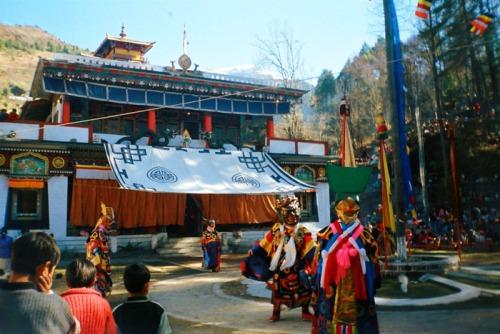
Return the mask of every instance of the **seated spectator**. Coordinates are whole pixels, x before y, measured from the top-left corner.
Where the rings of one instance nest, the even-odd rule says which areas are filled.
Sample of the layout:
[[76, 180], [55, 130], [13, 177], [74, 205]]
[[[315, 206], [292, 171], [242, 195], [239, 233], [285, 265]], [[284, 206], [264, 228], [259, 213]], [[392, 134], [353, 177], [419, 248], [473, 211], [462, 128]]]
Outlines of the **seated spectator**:
[[96, 268], [91, 262], [85, 259], [76, 259], [67, 266], [65, 274], [66, 278], [66, 282], [69, 289], [62, 293], [61, 297], [67, 301], [74, 315], [80, 323], [81, 333], [86, 334], [102, 333], [105, 334], [114, 334], [117, 332], [111, 308], [107, 300], [101, 297], [101, 293], [93, 288], [96, 278]]
[[57, 294], [41, 293], [50, 291], [52, 284], [52, 280], [55, 269], [60, 259], [60, 251], [53, 238], [43, 232], [29, 232], [15, 240], [12, 250], [11, 274], [8, 281], [0, 282], [0, 332], [5, 333], [79, 333], [79, 328], [66, 302]]
[[12, 110], [8, 115], [8, 121], [14, 121], [19, 119], [19, 114], [18, 116], [17, 111], [16, 109], [12, 109]]
[[5, 121], [9, 120], [8, 119], [7, 109], [6, 111], [6, 109], [1, 109], [0, 112], [0, 122]]
[[3, 226], [0, 230], [0, 278], [4, 275], [8, 275], [10, 271], [11, 251], [12, 246], [13, 242], [13, 238], [7, 234], [7, 229]]
[[142, 264], [133, 264], [126, 267], [123, 277], [124, 283], [128, 293], [128, 300], [114, 308], [113, 313], [116, 323], [121, 334], [131, 334], [138, 333], [145, 334], [149, 333], [154, 334], [167, 334], [172, 333], [165, 309], [157, 303], [149, 300], [147, 296], [150, 285], [150, 273], [146, 266]]

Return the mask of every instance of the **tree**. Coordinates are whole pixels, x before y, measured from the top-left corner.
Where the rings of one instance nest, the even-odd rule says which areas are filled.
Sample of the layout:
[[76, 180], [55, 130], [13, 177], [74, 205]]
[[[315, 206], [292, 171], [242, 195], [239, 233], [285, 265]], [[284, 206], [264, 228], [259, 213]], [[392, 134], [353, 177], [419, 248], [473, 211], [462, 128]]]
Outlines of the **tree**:
[[315, 112], [320, 113], [331, 113], [335, 111], [334, 100], [336, 92], [336, 86], [335, 79], [331, 70], [324, 69], [318, 79], [318, 81], [311, 98], [311, 104]]
[[[270, 28], [269, 39], [257, 37], [257, 41], [256, 46], [260, 53], [259, 57], [261, 65], [277, 72], [283, 81], [285, 87], [300, 89], [302, 85], [300, 80], [303, 68], [303, 61], [301, 53], [302, 47], [301, 43], [294, 38], [292, 31], [285, 26], [278, 29], [275, 27]], [[278, 122], [277, 133], [282, 132], [287, 138], [296, 139], [303, 137], [303, 114], [300, 109], [299, 105], [296, 104], [291, 106], [291, 110], [289, 114], [282, 116]]]
[[48, 41], [47, 44], [46, 50], [50, 52], [54, 52], [55, 50], [55, 48], [52, 42], [50, 41]]
[[[385, 76], [386, 78], [384, 39], [379, 39], [374, 46], [363, 45], [358, 55], [346, 62], [340, 74], [336, 79], [337, 94], [336, 105], [338, 105], [338, 100], [345, 95], [351, 106], [351, 113], [350, 117], [351, 127], [351, 133], [356, 151], [372, 143], [374, 136], [374, 117], [376, 112], [383, 110], [384, 102], [387, 100], [386, 95]], [[339, 129], [340, 118], [336, 107], [334, 116], [331, 126], [332, 129]]]

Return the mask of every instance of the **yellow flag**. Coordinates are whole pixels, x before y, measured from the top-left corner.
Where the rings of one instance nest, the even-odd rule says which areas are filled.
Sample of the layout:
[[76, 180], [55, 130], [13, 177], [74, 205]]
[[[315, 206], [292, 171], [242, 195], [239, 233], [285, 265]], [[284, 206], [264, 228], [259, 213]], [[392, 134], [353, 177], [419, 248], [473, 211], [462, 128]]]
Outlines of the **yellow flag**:
[[380, 150], [380, 165], [382, 177], [382, 214], [384, 226], [391, 229], [392, 232], [395, 232], [395, 223], [392, 204], [390, 196], [391, 194], [390, 177], [388, 169], [387, 161], [384, 148], [382, 143]]

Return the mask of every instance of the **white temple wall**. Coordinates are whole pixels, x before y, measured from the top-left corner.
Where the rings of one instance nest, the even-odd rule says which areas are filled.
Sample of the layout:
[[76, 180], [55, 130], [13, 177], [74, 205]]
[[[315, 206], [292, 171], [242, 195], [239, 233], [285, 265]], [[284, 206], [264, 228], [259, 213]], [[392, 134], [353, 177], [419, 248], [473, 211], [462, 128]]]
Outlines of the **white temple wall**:
[[0, 175], [0, 227], [2, 227], [6, 225], [7, 219], [6, 214], [7, 216], [8, 195], [8, 177], [5, 175]]
[[53, 176], [47, 181], [48, 191], [49, 228], [49, 233], [53, 233], [56, 240], [67, 236], [67, 230], [68, 184], [68, 176]]
[[330, 203], [329, 184], [326, 182], [319, 182], [315, 184], [317, 188], [316, 193], [316, 201], [317, 201], [319, 228], [321, 228], [328, 225], [331, 221], [330, 214]]

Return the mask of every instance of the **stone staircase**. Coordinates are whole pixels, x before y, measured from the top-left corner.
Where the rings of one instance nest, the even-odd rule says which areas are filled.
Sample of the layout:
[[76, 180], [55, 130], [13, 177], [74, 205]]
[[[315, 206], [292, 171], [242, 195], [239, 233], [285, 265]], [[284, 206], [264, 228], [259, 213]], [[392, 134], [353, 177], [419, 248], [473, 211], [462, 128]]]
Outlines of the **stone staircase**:
[[159, 244], [155, 251], [159, 254], [164, 257], [201, 257], [202, 253], [200, 243], [200, 237], [184, 237], [182, 238], [169, 238], [165, 241]]
[[[183, 256], [194, 257], [201, 257], [201, 252], [200, 237], [183, 237], [181, 238], [169, 238], [159, 239], [157, 244], [156, 251], [158, 254], [164, 257], [179, 257]], [[261, 239], [268, 230], [266, 227], [262, 229], [242, 230], [240, 239], [236, 240], [231, 232], [220, 232], [222, 240], [222, 250], [223, 254], [235, 253], [244, 254], [248, 252], [256, 242]], [[305, 225], [312, 231], [314, 236], [317, 229], [314, 225], [309, 226]]]
[[[163, 257], [180, 257], [184, 256], [189, 257], [201, 257], [201, 252], [200, 237], [184, 237], [180, 238], [166, 238], [158, 241], [156, 248], [156, 252]], [[222, 248], [223, 254], [234, 253], [246, 253], [252, 246], [255, 242], [263, 237], [265, 230], [260, 231], [243, 231], [241, 239], [235, 242], [231, 232], [220, 232], [222, 240]]]

